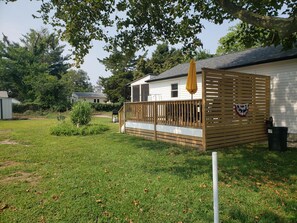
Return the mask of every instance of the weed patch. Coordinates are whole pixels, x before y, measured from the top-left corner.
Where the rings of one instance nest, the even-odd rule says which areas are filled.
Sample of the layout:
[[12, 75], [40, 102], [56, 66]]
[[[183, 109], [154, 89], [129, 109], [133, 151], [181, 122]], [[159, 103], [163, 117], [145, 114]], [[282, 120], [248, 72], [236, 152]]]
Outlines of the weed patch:
[[94, 135], [101, 134], [109, 129], [108, 126], [100, 124], [92, 124], [79, 127], [79, 128], [70, 123], [65, 122], [61, 122], [63, 123], [60, 123], [56, 126], [51, 128], [50, 130], [50, 134], [58, 136], [71, 136], [80, 135], [84, 136], [89, 135]]

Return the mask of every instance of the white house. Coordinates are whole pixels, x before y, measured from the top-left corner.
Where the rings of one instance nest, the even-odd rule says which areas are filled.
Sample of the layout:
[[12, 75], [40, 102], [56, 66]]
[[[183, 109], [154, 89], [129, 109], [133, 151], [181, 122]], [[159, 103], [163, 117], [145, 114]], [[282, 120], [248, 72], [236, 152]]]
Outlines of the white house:
[[98, 92], [73, 92], [71, 96], [71, 102], [73, 103], [79, 101], [87, 101], [91, 103], [106, 103], [107, 99], [106, 95], [104, 93]]
[[[202, 87], [201, 68], [207, 68], [221, 69], [254, 74], [259, 74], [266, 75], [271, 77], [271, 90], [270, 113], [274, 120], [275, 126], [287, 126], [289, 133], [297, 133], [297, 47], [284, 52], [280, 46], [274, 47], [257, 48], [251, 49], [241, 52], [215, 57], [203, 60], [196, 61], [196, 65], [198, 88], [198, 92], [192, 97], [195, 99], [202, 99]], [[191, 95], [186, 91], [186, 81], [189, 63], [185, 63], [176, 66], [154, 77], [140, 79], [136, 83], [141, 83], [145, 82], [149, 84], [149, 93], [148, 100], [165, 101], [191, 99]], [[131, 99], [135, 98], [133, 91]]]
[[12, 119], [12, 99], [8, 97], [8, 95], [6, 91], [0, 91], [0, 120], [3, 119]]

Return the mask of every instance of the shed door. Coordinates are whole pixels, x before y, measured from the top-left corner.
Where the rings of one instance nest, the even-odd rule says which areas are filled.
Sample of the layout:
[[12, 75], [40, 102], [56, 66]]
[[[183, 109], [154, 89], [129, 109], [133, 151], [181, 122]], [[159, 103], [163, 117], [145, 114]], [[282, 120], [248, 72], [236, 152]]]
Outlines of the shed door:
[[148, 100], [149, 90], [149, 84], [142, 84], [141, 87], [141, 101], [146, 101]]
[[134, 85], [136, 86], [132, 86], [132, 90], [133, 98], [132, 96], [133, 102], [139, 102], [140, 100], [140, 94], [139, 89], [140, 91], [140, 86], [138, 85]]

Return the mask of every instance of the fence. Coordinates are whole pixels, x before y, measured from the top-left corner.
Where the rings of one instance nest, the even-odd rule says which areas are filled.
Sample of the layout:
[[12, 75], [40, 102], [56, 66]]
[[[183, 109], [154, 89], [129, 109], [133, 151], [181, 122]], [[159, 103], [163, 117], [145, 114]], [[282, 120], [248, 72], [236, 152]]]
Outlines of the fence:
[[180, 101], [169, 101], [147, 102], [143, 102], [125, 103], [125, 120], [128, 121], [142, 122], [174, 126], [184, 127], [201, 128], [202, 114], [202, 100], [184, 100]]
[[[204, 148], [211, 148], [224, 147], [239, 144], [258, 141], [267, 139], [265, 124], [265, 121], [269, 118], [270, 98], [270, 77], [268, 76], [250, 74], [210, 69], [203, 69], [203, 97], [205, 105], [205, 128], [203, 132], [204, 133], [205, 141]], [[238, 114], [235, 108], [236, 105], [245, 105], [246, 114]]]

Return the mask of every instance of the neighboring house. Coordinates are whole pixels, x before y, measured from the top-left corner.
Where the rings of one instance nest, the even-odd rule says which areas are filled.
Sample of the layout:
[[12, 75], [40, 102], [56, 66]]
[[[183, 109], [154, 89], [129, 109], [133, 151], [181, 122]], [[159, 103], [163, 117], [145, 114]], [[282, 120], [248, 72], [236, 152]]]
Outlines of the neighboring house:
[[[198, 99], [202, 99], [202, 81], [201, 68], [210, 68], [227, 70], [254, 74], [258, 74], [270, 76], [271, 87], [270, 108], [270, 113], [274, 120], [275, 126], [287, 126], [289, 129], [289, 133], [297, 133], [297, 48], [285, 51], [284, 52], [280, 46], [276, 47], [255, 48], [244, 51], [197, 61], [196, 65], [198, 88], [197, 92], [193, 98]], [[141, 79], [131, 83], [131, 101], [137, 101], [138, 98], [142, 101], [150, 100], [157, 101], [170, 101], [191, 99], [191, 95], [186, 91], [186, 82], [189, 63], [185, 63], [176, 66], [171, 69], [166, 71], [155, 77], [147, 76]], [[149, 96], [145, 99], [141, 94], [140, 86], [144, 85], [147, 92], [147, 85], [144, 84], [149, 84]], [[140, 87], [134, 87], [138, 85]], [[147, 94], [145, 92], [145, 98]]]
[[73, 92], [71, 98], [71, 102], [73, 103], [79, 101], [87, 101], [91, 103], [106, 103], [107, 99], [106, 95], [104, 93], [98, 92]]
[[0, 120], [3, 119], [12, 119], [12, 99], [8, 97], [8, 95], [6, 91], [0, 91]]

